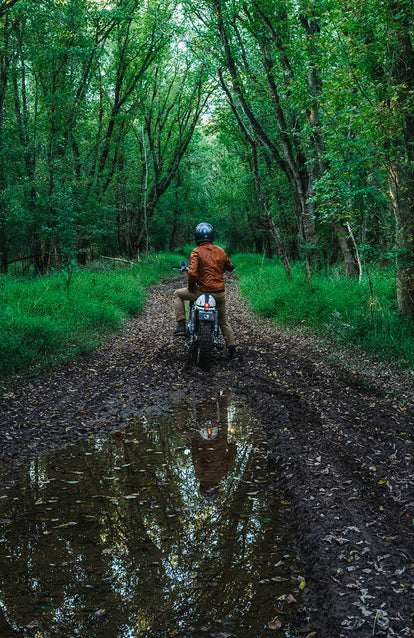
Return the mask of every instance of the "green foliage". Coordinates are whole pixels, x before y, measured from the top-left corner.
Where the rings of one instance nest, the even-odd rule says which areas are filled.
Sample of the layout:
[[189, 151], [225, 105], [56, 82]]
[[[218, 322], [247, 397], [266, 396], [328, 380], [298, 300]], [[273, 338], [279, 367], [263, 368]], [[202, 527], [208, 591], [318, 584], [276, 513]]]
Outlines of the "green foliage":
[[151, 224], [152, 244], [155, 250], [173, 249], [193, 241], [193, 230], [200, 221], [208, 221], [216, 227], [216, 240], [230, 252], [243, 250], [252, 251], [261, 240], [264, 233], [260, 226], [257, 199], [254, 189], [253, 178], [243, 142], [229, 127], [229, 113], [223, 110], [215, 119], [198, 127], [175, 180], [170, 189], [158, 204], [156, 214]]
[[370, 352], [389, 359], [399, 359], [403, 364], [414, 368], [414, 329], [411, 322], [402, 320], [398, 313], [395, 290], [395, 272], [393, 268], [375, 268], [370, 275], [373, 287], [373, 297], [366, 274], [361, 282], [345, 277], [339, 268], [333, 268], [324, 273], [314, 273], [309, 281], [304, 263], [298, 262], [292, 265], [292, 279], [288, 280], [282, 266], [273, 260], [262, 259], [254, 255], [237, 255], [234, 259], [239, 277], [240, 290], [250, 303], [254, 311], [261, 315], [274, 319], [278, 325], [289, 327], [306, 326], [341, 343], [355, 344]]
[[147, 228], [158, 200], [168, 188], [178, 168], [204, 104], [205, 71], [198, 60], [177, 44], [183, 32], [176, 3], [157, 0], [147, 3], [125, 0], [120, 3], [104, 3], [87, 0], [64, 2], [26, 0], [16, 4], [13, 21], [0, 20], [0, 41], [2, 52], [2, 80], [0, 88], [0, 259], [3, 271], [16, 259], [35, 254], [37, 269], [43, 273], [66, 265], [76, 258], [83, 265], [98, 254], [125, 254], [135, 259], [138, 253], [152, 247]]
[[217, 227], [217, 240], [230, 252], [275, 253], [276, 241], [290, 260], [306, 259], [311, 266], [347, 261], [349, 275], [355, 270], [356, 248], [364, 260], [398, 259], [400, 311], [414, 316], [412, 300], [413, 274], [406, 265], [413, 262], [413, 95], [412, 0], [316, 1], [262, 0], [255, 2], [166, 2], [162, 0], [107, 2], [96, 0], [19, 0], [0, 21], [1, 75], [0, 96], [0, 272], [29, 265], [39, 273], [64, 268], [67, 288], [72, 288], [73, 262], [83, 265], [100, 255], [126, 255], [135, 260], [141, 252], [174, 250], [191, 242], [194, 225], [204, 218]]
[[171, 267], [179, 261], [178, 255], [161, 254], [143, 258], [141, 262], [133, 266], [120, 266], [118, 262], [100, 262], [88, 268], [75, 270], [68, 290], [66, 273], [59, 273], [34, 279], [15, 278], [1, 275], [0, 284], [2, 294], [0, 300], [0, 313], [2, 317], [0, 328], [0, 378], [5, 378], [20, 372], [25, 372], [70, 359], [79, 354], [90, 350], [100, 344], [110, 332], [119, 328], [125, 318], [135, 316], [142, 310], [146, 297], [146, 289], [171, 273]]

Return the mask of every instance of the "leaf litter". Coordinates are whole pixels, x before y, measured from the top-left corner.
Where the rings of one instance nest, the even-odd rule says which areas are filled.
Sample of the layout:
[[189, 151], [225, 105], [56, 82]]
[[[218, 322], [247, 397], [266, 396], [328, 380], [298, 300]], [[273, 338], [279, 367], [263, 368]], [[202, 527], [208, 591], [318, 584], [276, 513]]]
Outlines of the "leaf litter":
[[[0, 399], [2, 446], [2, 458], [5, 468], [26, 458], [35, 458], [43, 451], [67, 445], [87, 436], [93, 440], [120, 429], [141, 411], [143, 415], [150, 409], [161, 414], [169, 412], [178, 395], [190, 403], [194, 396], [213, 395], [224, 387], [243, 398], [262, 424], [268, 439], [269, 476], [275, 489], [282, 493], [290, 510], [297, 541], [297, 552], [304, 565], [304, 577], [297, 583], [312, 614], [303, 613], [303, 634], [310, 638], [332, 638], [332, 632], [358, 631], [358, 638], [372, 636], [374, 616], [376, 635], [413, 636], [413, 576], [412, 559], [414, 508], [412, 473], [413, 424], [414, 420], [412, 375], [360, 356], [358, 352], [294, 332], [277, 330], [270, 322], [253, 316], [231, 283], [228, 288], [229, 316], [237, 316], [236, 335], [244, 359], [229, 364], [221, 354], [207, 376], [196, 369], [185, 371], [183, 345], [171, 338], [172, 324], [170, 313], [162, 313], [174, 285], [166, 282], [152, 292], [144, 315], [127, 323], [123, 331], [94, 353], [34, 380], [19, 379]], [[95, 372], [84, 376], [89, 366]]]

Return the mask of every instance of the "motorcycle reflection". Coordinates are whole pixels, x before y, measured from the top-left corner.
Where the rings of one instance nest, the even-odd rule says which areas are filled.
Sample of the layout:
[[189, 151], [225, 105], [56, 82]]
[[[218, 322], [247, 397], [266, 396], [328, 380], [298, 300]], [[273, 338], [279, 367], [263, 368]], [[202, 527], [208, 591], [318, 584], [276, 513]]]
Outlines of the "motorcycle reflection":
[[230, 425], [229, 398], [224, 394], [214, 402], [210, 401], [206, 404], [197, 407], [193, 425], [193, 434], [191, 444], [192, 460], [199, 485], [200, 492], [207, 501], [215, 500], [219, 494], [219, 483], [227, 474], [231, 468], [236, 457], [237, 447], [235, 443], [230, 440], [229, 425]]

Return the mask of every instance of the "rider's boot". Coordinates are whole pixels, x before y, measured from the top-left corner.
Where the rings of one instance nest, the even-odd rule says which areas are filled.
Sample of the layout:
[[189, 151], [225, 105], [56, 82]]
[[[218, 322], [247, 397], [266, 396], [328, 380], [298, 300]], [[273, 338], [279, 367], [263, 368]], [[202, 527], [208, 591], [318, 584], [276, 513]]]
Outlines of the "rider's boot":
[[185, 320], [181, 320], [177, 322], [177, 325], [175, 330], [173, 334], [173, 336], [185, 336], [186, 332], [185, 325]]

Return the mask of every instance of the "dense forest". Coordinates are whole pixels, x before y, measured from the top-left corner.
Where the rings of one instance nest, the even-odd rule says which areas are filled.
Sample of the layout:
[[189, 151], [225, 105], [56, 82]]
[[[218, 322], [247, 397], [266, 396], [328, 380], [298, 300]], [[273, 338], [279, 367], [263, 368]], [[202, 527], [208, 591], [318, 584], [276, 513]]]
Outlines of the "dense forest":
[[293, 260], [303, 260], [310, 272], [328, 264], [341, 264], [349, 277], [358, 276], [367, 260], [396, 265], [396, 294], [401, 315], [414, 317], [414, 0], [192, 0], [3, 0], [0, 4], [0, 268], [5, 274], [15, 262], [41, 273], [75, 262], [83, 265], [101, 255], [136, 258], [142, 252], [176, 249], [192, 241], [193, 224], [205, 219], [218, 226], [218, 240], [230, 249], [280, 256], [289, 277]]

